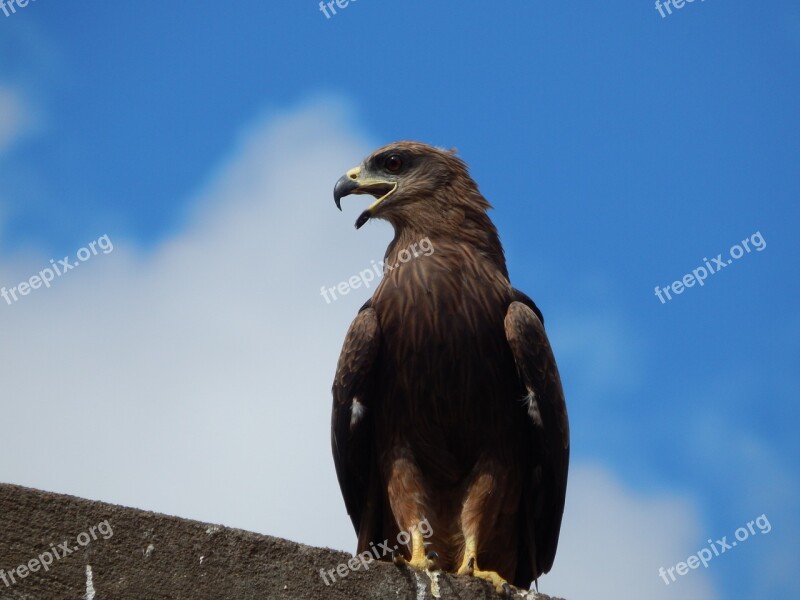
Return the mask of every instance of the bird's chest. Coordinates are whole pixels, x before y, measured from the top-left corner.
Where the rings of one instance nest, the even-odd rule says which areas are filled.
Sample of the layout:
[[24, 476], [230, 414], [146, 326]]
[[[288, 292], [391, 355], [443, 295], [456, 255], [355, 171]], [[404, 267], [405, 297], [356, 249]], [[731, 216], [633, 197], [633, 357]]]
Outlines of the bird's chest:
[[372, 301], [379, 318], [386, 359], [398, 363], [403, 363], [419, 370], [419, 361], [429, 360], [466, 361], [478, 357], [493, 346], [504, 340], [503, 320], [507, 303], [502, 290], [498, 290], [488, 278], [466, 277], [463, 273], [438, 269], [418, 270], [408, 269], [388, 276]]
[[416, 412], [424, 405], [428, 414], [450, 423], [454, 414], [458, 414], [460, 419], [471, 418], [478, 420], [486, 418], [488, 398], [508, 383], [509, 365], [513, 365], [504, 332], [504, 320], [507, 303], [503, 288], [491, 280], [456, 270], [430, 269], [424, 272], [409, 270], [386, 278], [372, 301], [380, 321], [382, 343], [379, 355], [379, 385], [397, 396], [394, 410]]

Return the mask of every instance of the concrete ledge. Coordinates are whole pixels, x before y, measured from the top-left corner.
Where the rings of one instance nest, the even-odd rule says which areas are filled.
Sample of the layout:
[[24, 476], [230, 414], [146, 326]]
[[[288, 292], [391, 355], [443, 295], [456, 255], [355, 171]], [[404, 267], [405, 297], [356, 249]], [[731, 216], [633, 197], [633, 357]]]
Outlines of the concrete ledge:
[[[0, 483], [0, 599], [51, 600], [84, 598], [88, 600], [206, 600], [263, 598], [300, 600], [325, 598], [344, 599], [493, 599], [499, 598], [487, 583], [439, 574], [433, 580], [426, 573], [375, 562], [327, 585], [320, 576], [320, 569], [333, 569], [353, 558], [348, 553], [312, 547], [277, 538], [32, 489]], [[548, 600], [548, 596], [520, 592], [517, 597]]]

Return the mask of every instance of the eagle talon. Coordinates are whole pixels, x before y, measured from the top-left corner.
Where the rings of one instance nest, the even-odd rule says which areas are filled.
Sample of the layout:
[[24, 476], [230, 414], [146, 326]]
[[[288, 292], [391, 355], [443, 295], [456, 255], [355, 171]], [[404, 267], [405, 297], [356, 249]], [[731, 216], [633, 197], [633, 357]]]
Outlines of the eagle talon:
[[407, 562], [405, 558], [401, 552], [396, 551], [392, 551], [391, 555], [392, 561], [396, 566], [401, 567], [406, 566]]
[[439, 559], [439, 555], [436, 551], [431, 551], [426, 554], [427, 564], [427, 570], [431, 571], [440, 570], [439, 564], [438, 563]]
[[482, 579], [493, 585], [497, 593], [505, 597], [510, 598], [511, 596], [510, 590], [511, 590], [510, 586], [506, 580], [496, 572], [492, 571], [482, 571], [477, 569], [473, 571], [473, 576], [477, 578]]
[[486, 581], [492, 584], [496, 591], [504, 597], [511, 598], [511, 588], [507, 581], [495, 571], [483, 571], [478, 568], [476, 558], [472, 551], [471, 544], [468, 543], [468, 552], [469, 558], [466, 558], [456, 574], [475, 577]]

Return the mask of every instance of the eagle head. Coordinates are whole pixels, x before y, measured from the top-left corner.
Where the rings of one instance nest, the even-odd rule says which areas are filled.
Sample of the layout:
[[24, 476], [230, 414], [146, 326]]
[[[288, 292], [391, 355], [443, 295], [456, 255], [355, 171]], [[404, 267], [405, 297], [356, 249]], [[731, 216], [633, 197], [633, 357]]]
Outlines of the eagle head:
[[378, 149], [340, 178], [334, 187], [334, 202], [341, 211], [341, 198], [353, 194], [368, 194], [374, 196], [375, 200], [358, 218], [355, 224], [357, 230], [372, 218], [380, 218], [390, 222], [396, 230], [411, 226], [417, 229], [430, 230], [437, 225], [458, 220], [462, 221], [469, 210], [485, 214], [490, 206], [480, 194], [477, 186], [469, 175], [467, 165], [451, 150], [445, 150], [418, 142], [403, 141], [390, 144]]

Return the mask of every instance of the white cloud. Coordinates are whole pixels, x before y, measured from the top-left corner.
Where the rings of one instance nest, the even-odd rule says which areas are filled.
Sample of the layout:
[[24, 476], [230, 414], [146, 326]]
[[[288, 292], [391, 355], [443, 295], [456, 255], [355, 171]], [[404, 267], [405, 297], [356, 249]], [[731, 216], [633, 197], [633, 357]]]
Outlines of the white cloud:
[[5, 152], [17, 141], [32, 129], [35, 123], [32, 111], [30, 110], [21, 93], [17, 90], [8, 86], [0, 86], [0, 156]]
[[686, 599], [706, 600], [716, 598], [709, 575], [701, 566], [667, 585], [659, 576], [659, 567], [670, 568], [702, 548], [705, 533], [692, 502], [686, 498], [643, 495], [630, 490], [600, 466], [577, 465], [571, 469], [566, 508], [554, 570], [540, 580], [540, 591], [573, 600], [635, 600]]
[[[704, 408], [697, 408], [689, 425], [685, 439], [694, 461], [708, 475], [707, 482], [726, 498], [726, 505], [720, 509], [729, 523], [729, 532], [762, 514], [776, 525], [759, 545], [749, 544], [741, 550], [748, 553], [745, 559], [752, 573], [746, 583], [746, 589], [765, 598], [791, 597], [796, 587], [795, 566], [796, 562], [795, 547], [800, 528], [797, 507], [800, 503], [800, 490], [795, 473], [796, 457], [781, 453], [768, 441], [754, 434], [736, 409], [725, 412]], [[758, 394], [750, 391], [744, 383], [732, 378], [703, 390], [707, 397], [712, 393], [729, 399], [732, 407], [736, 406], [737, 398], [746, 395], [744, 401], [749, 403]]]
[[[97, 257], [10, 307], [0, 300], [0, 328], [6, 341], [0, 351], [4, 432], [0, 439], [0, 480], [235, 526], [309, 543], [353, 550], [356, 542], [336, 484], [329, 444], [330, 386], [344, 332], [370, 290], [360, 290], [327, 305], [319, 289], [343, 281], [380, 258], [392, 234], [388, 226], [372, 222], [358, 232], [352, 224], [368, 200], [348, 197], [344, 216], [333, 207], [332, 188], [337, 178], [377, 144], [352, 132], [344, 105], [327, 99], [289, 113], [272, 115], [247, 130], [196, 202], [197, 209], [183, 231], [146, 254], [110, 230], [114, 253]], [[636, 497], [599, 470], [576, 468], [573, 473], [563, 539], [555, 573], [542, 581], [543, 588], [575, 600], [609, 596], [664, 597], [675, 588], [663, 586], [653, 568], [683, 559], [695, 541], [696, 520], [688, 504], [681, 500]], [[14, 286], [48, 264], [50, 256], [22, 255], [0, 265], [0, 285]], [[694, 573], [679, 585], [711, 597], [704, 573]]]
[[[389, 228], [373, 223], [357, 232], [352, 225], [365, 202], [363, 198], [347, 199], [344, 216], [333, 206], [332, 191], [336, 179], [375, 145], [347, 131], [345, 109], [333, 102], [322, 102], [291, 114], [276, 115], [249, 129], [198, 201], [200, 208], [183, 231], [147, 255], [107, 230], [115, 244], [114, 253], [98, 257], [10, 306], [0, 299], [0, 329], [8, 342], [2, 346], [3, 423], [12, 424], [0, 438], [0, 457], [0, 480], [126, 504], [290, 537], [311, 543], [351, 547], [353, 538], [335, 480], [329, 444], [330, 385], [345, 329], [370, 291], [361, 289], [328, 306], [320, 294], [322, 284], [333, 285], [369, 265], [369, 259], [380, 258], [391, 236]], [[21, 256], [0, 267], [0, 285], [11, 287], [47, 266], [50, 256]]]

